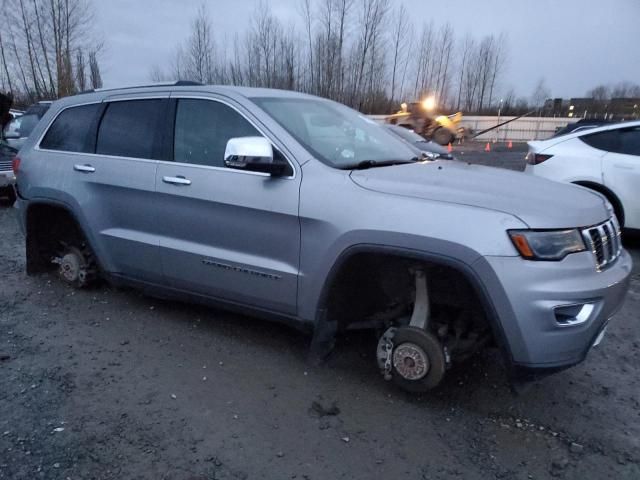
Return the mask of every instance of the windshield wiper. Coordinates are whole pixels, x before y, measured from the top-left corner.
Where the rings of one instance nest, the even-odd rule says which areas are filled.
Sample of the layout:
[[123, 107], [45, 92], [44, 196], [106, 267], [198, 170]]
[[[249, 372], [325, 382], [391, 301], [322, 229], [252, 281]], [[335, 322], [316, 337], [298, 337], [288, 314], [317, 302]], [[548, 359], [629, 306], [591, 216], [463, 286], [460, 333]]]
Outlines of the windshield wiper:
[[361, 161], [354, 165], [350, 165], [343, 168], [345, 169], [365, 169], [377, 167], [382, 167], [387, 166], [404, 164], [413, 163], [420, 161], [419, 157], [414, 157], [407, 160], [387, 160], [381, 161], [369, 160], [365, 160]]

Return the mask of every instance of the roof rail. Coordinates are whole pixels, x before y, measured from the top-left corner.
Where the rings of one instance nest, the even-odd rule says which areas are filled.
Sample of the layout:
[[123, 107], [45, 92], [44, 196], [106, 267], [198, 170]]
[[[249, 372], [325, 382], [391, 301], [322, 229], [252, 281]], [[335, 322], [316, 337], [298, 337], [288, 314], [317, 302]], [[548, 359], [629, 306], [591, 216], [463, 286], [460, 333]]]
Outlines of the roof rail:
[[156, 82], [148, 84], [134, 85], [117, 87], [105, 88], [100, 88], [82, 91], [78, 94], [84, 94], [116, 90], [121, 90], [141, 88], [155, 87], [162, 86], [200, 86], [204, 84], [195, 81], [185, 80], [178, 80], [176, 81], [160, 82]]

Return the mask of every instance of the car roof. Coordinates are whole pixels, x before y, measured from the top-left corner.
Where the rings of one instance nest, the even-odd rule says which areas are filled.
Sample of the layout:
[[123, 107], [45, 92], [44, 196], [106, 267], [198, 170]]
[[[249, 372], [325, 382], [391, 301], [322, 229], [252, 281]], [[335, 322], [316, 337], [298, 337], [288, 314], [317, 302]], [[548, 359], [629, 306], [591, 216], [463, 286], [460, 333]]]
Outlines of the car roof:
[[202, 85], [191, 82], [173, 82], [171, 83], [158, 83], [149, 85], [129, 86], [91, 90], [61, 99], [55, 102], [56, 107], [62, 108], [78, 104], [98, 102], [110, 97], [122, 95], [141, 95], [157, 93], [186, 93], [195, 94], [199, 93], [218, 94], [231, 97], [257, 98], [261, 97], [278, 98], [292, 98], [305, 99], [320, 98], [305, 93], [279, 89], [223, 85]]
[[640, 120], [636, 120], [632, 121], [628, 121], [608, 124], [591, 128], [586, 128], [565, 134], [566, 135], [555, 136], [548, 139], [526, 142], [530, 145], [540, 148], [548, 148], [554, 145], [576, 138], [601, 132], [623, 128], [640, 127]]
[[636, 120], [634, 121], [628, 121], [616, 123], [608, 124], [591, 128], [587, 128], [574, 132], [572, 132], [563, 137], [567, 138], [572, 138], [604, 131], [613, 130], [621, 128], [624, 128], [640, 126], [640, 120]]

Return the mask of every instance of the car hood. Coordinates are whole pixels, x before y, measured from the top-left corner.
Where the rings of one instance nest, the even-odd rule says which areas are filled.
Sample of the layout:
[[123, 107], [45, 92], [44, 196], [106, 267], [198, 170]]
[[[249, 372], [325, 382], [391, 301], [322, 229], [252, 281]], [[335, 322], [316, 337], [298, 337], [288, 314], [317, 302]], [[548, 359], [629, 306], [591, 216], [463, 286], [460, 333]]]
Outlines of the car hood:
[[610, 215], [603, 197], [585, 188], [560, 183], [507, 170], [470, 164], [454, 161], [433, 161], [351, 171], [351, 178], [357, 185], [370, 190], [387, 194], [398, 195], [483, 208], [512, 214], [532, 228], [567, 228], [591, 226], [607, 219]]
[[417, 147], [424, 151], [441, 154], [447, 154], [448, 150], [444, 147], [432, 141], [419, 141], [415, 143]]

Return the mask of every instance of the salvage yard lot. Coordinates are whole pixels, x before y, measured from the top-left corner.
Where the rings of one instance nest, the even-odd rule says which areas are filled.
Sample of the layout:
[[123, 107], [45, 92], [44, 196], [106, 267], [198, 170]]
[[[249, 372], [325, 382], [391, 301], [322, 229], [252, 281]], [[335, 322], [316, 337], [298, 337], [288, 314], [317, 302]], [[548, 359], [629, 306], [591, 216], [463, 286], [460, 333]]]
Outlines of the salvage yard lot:
[[[61, 284], [54, 275], [26, 277], [23, 242], [11, 209], [1, 208], [0, 215], [0, 356], [0, 468], [0, 479], [156, 478], [179, 479], [330, 479], [549, 478], [640, 478], [640, 333], [640, 239], [631, 239], [626, 243], [636, 262], [630, 292], [601, 345], [591, 352], [585, 364], [532, 384], [518, 396], [511, 393], [497, 354], [489, 352], [454, 370], [438, 390], [423, 396], [405, 394], [379, 378], [368, 335], [343, 336], [327, 365], [312, 369], [305, 361], [309, 339], [286, 327], [212, 309], [149, 298], [137, 292], [104, 286], [80, 292]], [[519, 169], [523, 152], [485, 153], [469, 146], [459, 158]]]

